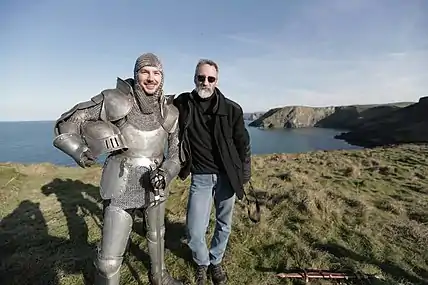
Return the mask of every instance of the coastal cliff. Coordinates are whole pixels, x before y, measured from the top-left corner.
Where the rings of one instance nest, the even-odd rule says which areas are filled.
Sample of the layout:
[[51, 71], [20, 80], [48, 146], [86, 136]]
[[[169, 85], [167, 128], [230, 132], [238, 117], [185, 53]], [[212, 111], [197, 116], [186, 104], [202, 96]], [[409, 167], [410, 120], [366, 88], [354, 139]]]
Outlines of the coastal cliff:
[[262, 116], [265, 112], [254, 112], [252, 113], [245, 113], [243, 114], [244, 120], [249, 121], [253, 121], [257, 119]]
[[420, 98], [419, 102], [410, 105], [406, 107], [397, 109], [383, 115], [366, 120], [361, 124], [357, 126], [349, 132], [346, 132], [336, 136], [335, 138], [344, 140], [351, 144], [366, 147], [371, 147], [407, 143], [424, 143], [428, 142], [428, 96]]
[[400, 102], [396, 103], [367, 105], [336, 106], [324, 107], [292, 106], [271, 109], [248, 125], [252, 127], [267, 128], [293, 128], [316, 127], [343, 129], [350, 130], [362, 125], [365, 120], [371, 120], [377, 117], [386, 115], [397, 110], [415, 103], [413, 102]]
[[334, 113], [334, 107], [323, 107], [315, 108], [317, 107], [295, 106], [289, 106], [281, 108], [275, 108], [270, 110], [257, 119], [250, 123], [249, 126], [253, 127], [268, 128], [297, 128], [313, 126], [319, 121], [330, 115]]

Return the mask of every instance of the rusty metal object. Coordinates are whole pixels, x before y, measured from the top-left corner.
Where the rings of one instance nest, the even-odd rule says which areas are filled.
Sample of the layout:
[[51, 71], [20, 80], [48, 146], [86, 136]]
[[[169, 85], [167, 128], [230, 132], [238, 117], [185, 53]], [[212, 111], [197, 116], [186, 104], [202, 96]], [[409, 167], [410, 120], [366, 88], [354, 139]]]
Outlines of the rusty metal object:
[[327, 279], [344, 280], [342, 279], [348, 280], [352, 279], [357, 280], [365, 280], [367, 281], [375, 279], [381, 279], [378, 276], [370, 274], [371, 275], [365, 274], [355, 273], [351, 274], [347, 273], [318, 270], [301, 270], [300, 272], [296, 272], [280, 273], [276, 275], [279, 278], [294, 278], [303, 279], [307, 284], [313, 279]]

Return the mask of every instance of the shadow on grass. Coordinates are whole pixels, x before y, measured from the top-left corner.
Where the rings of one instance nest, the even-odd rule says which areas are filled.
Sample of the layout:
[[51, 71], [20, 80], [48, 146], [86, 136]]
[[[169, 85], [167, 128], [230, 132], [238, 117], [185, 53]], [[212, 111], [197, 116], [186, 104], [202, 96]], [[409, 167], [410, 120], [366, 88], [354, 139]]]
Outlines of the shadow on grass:
[[[72, 260], [79, 260], [79, 262], [73, 262], [66, 259], [54, 261], [58, 266], [68, 274], [73, 273], [82, 273], [86, 285], [93, 284], [94, 280], [94, 270], [93, 261], [96, 248], [96, 244], [89, 244], [88, 241], [89, 230], [86, 222], [83, 216], [91, 216], [100, 229], [101, 226], [98, 221], [101, 221], [102, 211], [96, 202], [84, 197], [87, 195], [93, 198], [98, 196], [98, 188], [91, 184], [87, 184], [77, 180], [66, 179], [64, 180], [56, 178], [49, 183], [41, 187], [42, 193], [47, 196], [54, 194], [60, 203], [62, 211], [66, 218], [68, 230], [70, 238], [69, 241], [72, 246], [68, 252]], [[79, 214], [79, 208], [83, 214]]]
[[[186, 236], [186, 231], [185, 224], [183, 223], [171, 221], [168, 217], [169, 212], [166, 208], [165, 221], [165, 248], [169, 250], [173, 255], [180, 259], [182, 259], [191, 264], [192, 258], [191, 252], [188, 247], [183, 241]], [[138, 220], [138, 225], [136, 226], [137, 223], [134, 223], [134, 231], [143, 238], [146, 234], [145, 219], [144, 215], [141, 215]], [[148, 256], [140, 252], [132, 252], [132, 245], [129, 250], [140, 260], [144, 258], [148, 260]]]
[[186, 237], [186, 227], [184, 223], [176, 222], [169, 220], [167, 216], [169, 212], [167, 210], [166, 214], [165, 223], [166, 230], [165, 235], [165, 247], [174, 255], [178, 258], [182, 259], [189, 264], [193, 264], [192, 258], [192, 254], [189, 248], [186, 243], [183, 242]]
[[[291, 278], [279, 277], [277, 278], [283, 280], [285, 284], [306, 284], [303, 277], [305, 272], [308, 273], [318, 273], [322, 272], [325, 274], [328, 272], [344, 274], [350, 276], [346, 279], [326, 279], [327, 283], [320, 283], [323, 279], [314, 278], [310, 279], [310, 284], [356, 284], [361, 285], [365, 284], [376, 285], [387, 285], [391, 284], [375, 275], [365, 274], [354, 270], [348, 266], [343, 267], [336, 263], [333, 268], [306, 268], [304, 265], [296, 267], [290, 267], [284, 259], [275, 267], [267, 267], [258, 265], [254, 268], [259, 272], [277, 274], [288, 274], [293, 273], [293, 275], [297, 274], [301, 276], [300, 278]], [[265, 252], [273, 251], [277, 253], [279, 248], [283, 247], [283, 243], [273, 243], [262, 248], [261, 250]], [[292, 248], [288, 248], [287, 252], [293, 260], [299, 260], [299, 255], [295, 253], [300, 250]], [[263, 264], [263, 261], [259, 261], [259, 264]], [[341, 282], [339, 283], [333, 283], [335, 282]]]
[[[99, 204], [99, 188], [91, 184], [87, 184], [78, 180], [64, 179], [55, 179], [40, 188], [42, 193], [47, 196], [54, 194], [60, 203], [62, 211], [66, 217], [69, 239], [60, 238], [49, 235], [47, 224], [39, 205], [28, 200], [22, 202], [14, 212], [1, 220], [0, 227], [0, 284], [4, 285], [13, 284], [32, 284], [55, 285], [59, 284], [58, 271], [62, 274], [81, 274], [86, 285], [93, 284], [95, 271], [93, 264], [96, 251], [96, 244], [87, 243], [90, 231], [84, 217], [92, 217], [101, 232], [102, 208]], [[170, 222], [166, 217], [166, 247], [175, 255], [180, 258], [189, 259], [189, 253], [187, 247], [181, 243], [181, 238], [184, 234], [184, 225]], [[132, 254], [137, 260], [141, 261], [147, 270], [149, 269], [149, 256], [142, 248], [130, 238], [126, 255]], [[145, 239], [145, 225], [137, 218], [133, 228], [135, 232]], [[125, 256], [123, 266], [127, 266], [138, 284], [143, 284], [137, 272]], [[61, 224], [55, 226], [61, 229]]]
[[323, 251], [327, 252], [337, 258], [348, 258], [358, 262], [375, 265], [375, 266], [379, 267], [382, 271], [391, 276], [396, 280], [404, 280], [413, 284], [428, 284], [428, 280], [426, 278], [425, 280], [417, 276], [411, 275], [407, 272], [401, 268], [388, 261], [384, 262], [381, 262], [359, 254], [344, 247], [339, 245], [330, 243], [324, 244], [319, 243], [314, 245], [314, 248]]
[[285, 201], [289, 200], [290, 197], [288, 193], [273, 194], [269, 193], [269, 191], [258, 189], [254, 189], [256, 190], [251, 191], [248, 195], [257, 199], [259, 203], [260, 206], [263, 206], [270, 210], [272, 210], [281, 203]]
[[[57, 262], [56, 258], [63, 259], [69, 259], [73, 257], [64, 254], [72, 245], [66, 239], [50, 236], [46, 222], [40, 209], [39, 204], [25, 199], [12, 213], [2, 219], [0, 223], [0, 284], [4, 285], [13, 284], [38, 284], [42, 285], [46, 284], [55, 285], [59, 283], [55, 267]], [[80, 263], [76, 259], [76, 263]], [[83, 266], [79, 264], [78, 267]]]

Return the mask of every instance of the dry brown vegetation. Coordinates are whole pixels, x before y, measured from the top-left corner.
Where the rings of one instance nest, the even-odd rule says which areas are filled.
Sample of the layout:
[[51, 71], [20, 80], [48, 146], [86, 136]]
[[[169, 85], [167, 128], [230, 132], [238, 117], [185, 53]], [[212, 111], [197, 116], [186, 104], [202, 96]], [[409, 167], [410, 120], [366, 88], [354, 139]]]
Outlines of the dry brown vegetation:
[[[225, 260], [231, 284], [286, 284], [291, 281], [276, 278], [275, 274], [294, 268], [315, 268], [329, 270], [348, 270], [378, 275], [384, 279], [371, 284], [428, 284], [428, 146], [405, 145], [397, 147], [352, 151], [313, 152], [304, 154], [255, 156], [253, 160], [253, 179], [256, 189], [253, 194], [262, 203], [262, 221], [257, 225], [248, 220], [244, 202], [238, 202], [233, 230]], [[92, 260], [96, 244], [100, 237], [101, 207], [97, 186], [100, 173], [100, 167], [87, 169], [59, 167], [48, 164], [30, 165], [0, 164], [0, 285], [17, 284], [91, 284], [93, 277]], [[167, 265], [173, 275], [192, 283], [193, 271], [189, 252], [183, 243], [185, 211], [188, 181], [174, 181], [167, 214]], [[122, 268], [122, 284], [147, 284], [147, 266], [146, 245], [141, 223], [137, 221], [127, 257]]]

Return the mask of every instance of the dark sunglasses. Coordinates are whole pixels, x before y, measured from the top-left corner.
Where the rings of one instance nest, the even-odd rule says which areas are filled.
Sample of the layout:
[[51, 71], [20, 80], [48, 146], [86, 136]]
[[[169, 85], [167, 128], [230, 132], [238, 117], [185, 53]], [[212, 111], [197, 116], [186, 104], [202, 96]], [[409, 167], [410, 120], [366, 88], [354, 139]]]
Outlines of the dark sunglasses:
[[208, 78], [208, 82], [210, 83], [214, 83], [216, 79], [215, 77], [211, 76], [198, 75], [197, 78], [199, 82], [205, 82], [205, 79]]

